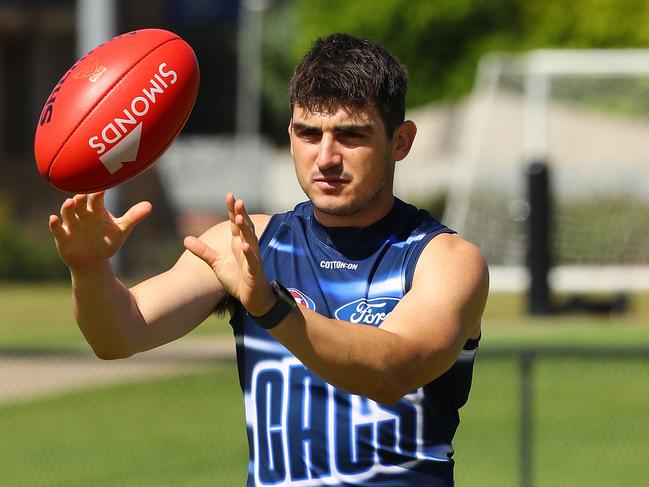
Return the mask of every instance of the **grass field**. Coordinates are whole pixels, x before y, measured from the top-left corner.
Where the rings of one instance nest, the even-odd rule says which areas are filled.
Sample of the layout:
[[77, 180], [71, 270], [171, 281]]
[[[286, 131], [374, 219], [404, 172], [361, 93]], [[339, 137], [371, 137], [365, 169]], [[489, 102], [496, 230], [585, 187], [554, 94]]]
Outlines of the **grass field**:
[[[644, 379], [649, 365], [649, 361], [617, 360], [601, 362], [596, 358], [586, 360], [564, 359], [541, 359], [535, 366], [533, 394], [535, 398], [533, 407], [534, 429], [532, 477], [536, 486], [571, 486], [606, 487], [626, 485], [643, 485], [647, 474], [646, 451], [649, 446], [649, 423], [645, 407], [649, 399], [649, 384]], [[519, 485], [519, 438], [519, 392], [518, 371], [514, 360], [503, 358], [484, 360], [479, 357], [476, 363], [475, 378], [469, 402], [461, 412], [461, 423], [455, 440], [457, 485], [462, 486], [485, 486], [502, 487]]]
[[[36, 284], [13, 284], [5, 283], [0, 285], [0, 350], [37, 350], [77, 351], [89, 349], [73, 319], [72, 312], [70, 286], [66, 283]], [[192, 336], [231, 334], [231, 329], [227, 323], [214, 317], [210, 318], [193, 332]]]
[[[2, 486], [161, 486], [242, 486], [248, 460], [241, 400], [234, 362], [208, 365], [191, 373], [114, 386], [98, 386], [0, 406], [0, 450]], [[645, 459], [649, 441], [647, 361], [597, 358], [546, 358], [540, 357], [533, 367], [534, 420], [533, 475], [535, 486], [587, 486], [642, 485], [648, 472]], [[519, 371], [514, 357], [488, 355], [489, 349], [543, 346], [649, 347], [649, 311], [644, 296], [635, 297], [631, 314], [617, 317], [572, 316], [532, 319], [523, 316], [521, 298], [513, 295], [492, 295], [484, 320], [484, 335], [476, 365], [473, 390], [469, 403], [461, 412], [462, 421], [455, 441], [458, 486], [518, 486]], [[68, 285], [20, 286], [0, 286], [0, 350], [89, 350], [71, 319]], [[213, 318], [192, 334], [194, 339], [230, 334], [229, 325]]]
[[[0, 407], [1, 454], [4, 485], [19, 487], [36, 486], [230, 486], [243, 485], [247, 463], [247, 451], [241, 401], [233, 363], [228, 363], [183, 376], [115, 387], [93, 388], [34, 401]], [[594, 486], [641, 485], [647, 471], [645, 456], [649, 434], [646, 407], [649, 396], [649, 385], [644, 380], [648, 364], [635, 362], [600, 363], [564, 361], [539, 363], [535, 391], [539, 405], [535, 410], [536, 429], [534, 477], [538, 485]], [[477, 362], [475, 382], [470, 403], [462, 410], [462, 422], [456, 439], [457, 483], [461, 486], [516, 486], [518, 478], [517, 400], [518, 390], [516, 367], [512, 360], [498, 359]]]
[[[623, 316], [603, 316], [567, 315], [544, 318], [530, 318], [523, 313], [525, 303], [520, 295], [510, 294], [495, 294], [490, 296], [484, 318], [482, 347], [500, 346], [541, 345], [615, 345], [622, 346], [644, 344], [649, 345], [649, 295], [632, 296], [631, 312]], [[0, 350], [88, 350], [88, 346], [73, 321], [69, 284], [65, 283], [33, 285], [0, 284]], [[193, 338], [208, 336], [231, 336], [231, 329], [225, 320], [211, 317], [189, 335]]]
[[247, 449], [241, 396], [236, 377], [234, 363], [209, 367], [201, 372], [142, 383], [91, 389], [57, 395], [51, 398], [0, 407], [0, 452], [2, 476], [1, 484], [12, 487], [43, 486], [200, 486], [215, 485], [230, 486], [243, 485], [247, 466]]

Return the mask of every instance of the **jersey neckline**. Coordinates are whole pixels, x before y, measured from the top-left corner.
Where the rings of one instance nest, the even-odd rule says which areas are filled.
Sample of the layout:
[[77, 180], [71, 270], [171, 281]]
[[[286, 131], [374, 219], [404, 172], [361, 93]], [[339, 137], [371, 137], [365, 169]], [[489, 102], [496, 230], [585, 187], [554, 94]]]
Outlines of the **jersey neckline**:
[[327, 227], [318, 222], [315, 216], [313, 204], [309, 201], [309, 206], [306, 214], [307, 218], [307, 226], [314, 236], [322, 243], [332, 248], [347, 258], [360, 260], [366, 258], [380, 248], [386, 241], [393, 240], [395, 235], [407, 219], [403, 213], [409, 205], [395, 197], [393, 205], [388, 213], [378, 221], [366, 227], [355, 227], [351, 226], [339, 227]]

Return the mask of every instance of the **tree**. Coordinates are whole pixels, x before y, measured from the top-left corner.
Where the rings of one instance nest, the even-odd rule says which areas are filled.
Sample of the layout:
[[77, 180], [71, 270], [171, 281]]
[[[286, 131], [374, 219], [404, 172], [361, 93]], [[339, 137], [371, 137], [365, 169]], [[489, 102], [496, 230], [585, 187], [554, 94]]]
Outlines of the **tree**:
[[287, 83], [293, 68], [315, 38], [335, 32], [344, 32], [370, 38], [383, 44], [405, 64], [410, 74], [408, 105], [412, 107], [439, 100], [455, 99], [467, 93], [472, 86], [477, 62], [489, 51], [520, 51], [538, 48], [563, 47], [644, 47], [649, 45], [649, 0], [639, 0], [493, 0], [276, 0], [268, 18], [266, 36], [264, 84], [267, 111], [266, 122], [276, 126], [280, 120], [282, 138], [288, 118]]

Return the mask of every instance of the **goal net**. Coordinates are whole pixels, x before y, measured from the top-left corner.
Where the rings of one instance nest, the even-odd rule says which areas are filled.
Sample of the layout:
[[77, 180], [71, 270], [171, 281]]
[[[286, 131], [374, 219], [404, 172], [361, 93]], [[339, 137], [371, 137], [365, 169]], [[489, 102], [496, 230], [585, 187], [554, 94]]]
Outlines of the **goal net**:
[[482, 249], [490, 264], [494, 289], [524, 290], [529, 282], [526, 261], [529, 244], [528, 218], [530, 210], [527, 191], [526, 171], [531, 161], [544, 161], [549, 169], [552, 213], [549, 241], [552, 269], [549, 276], [550, 288], [557, 291], [616, 292], [649, 289], [649, 50], [540, 50], [521, 55], [490, 55], [482, 60], [463, 124], [460, 153], [451, 179], [444, 221]]

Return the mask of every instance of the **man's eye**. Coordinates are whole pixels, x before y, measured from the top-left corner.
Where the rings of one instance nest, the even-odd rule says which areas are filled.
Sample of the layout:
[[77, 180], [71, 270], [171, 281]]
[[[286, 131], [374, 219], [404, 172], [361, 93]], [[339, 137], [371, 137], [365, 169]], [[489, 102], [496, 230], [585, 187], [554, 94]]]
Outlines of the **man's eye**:
[[319, 138], [320, 137], [320, 133], [316, 131], [304, 130], [297, 132], [298, 137], [299, 137], [306, 140], [314, 140]]
[[355, 142], [361, 141], [365, 139], [365, 135], [360, 132], [351, 131], [347, 131], [340, 134], [340, 138], [344, 141], [357, 141]]

